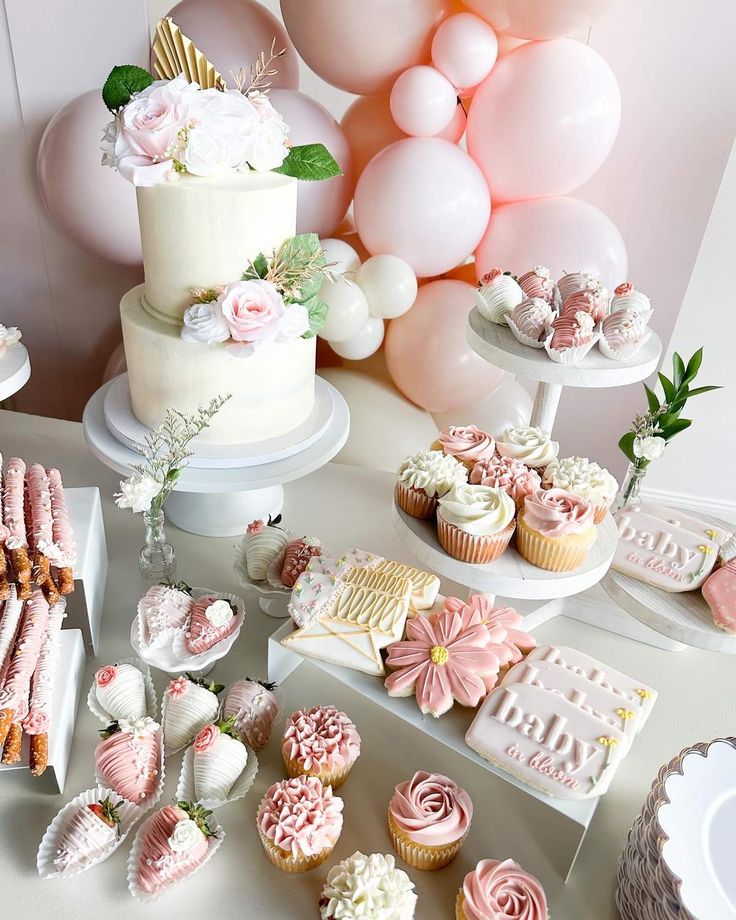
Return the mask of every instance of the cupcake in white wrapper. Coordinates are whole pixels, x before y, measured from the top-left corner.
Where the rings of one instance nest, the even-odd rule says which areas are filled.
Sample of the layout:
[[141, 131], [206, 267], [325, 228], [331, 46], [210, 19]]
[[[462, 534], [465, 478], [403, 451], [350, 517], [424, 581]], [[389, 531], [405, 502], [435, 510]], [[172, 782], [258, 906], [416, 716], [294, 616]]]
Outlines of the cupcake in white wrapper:
[[495, 323], [503, 325], [507, 320], [507, 316], [526, 296], [518, 283], [511, 274], [506, 274], [499, 268], [492, 268], [489, 272], [482, 276], [475, 294], [476, 306], [483, 317]]
[[183, 758], [176, 794], [177, 800], [194, 801], [208, 809], [215, 809], [244, 797], [249, 792], [253, 785], [258, 771], [258, 761], [254, 752], [246, 747], [247, 759], [244, 767], [233, 783], [225, 797], [217, 797], [213, 798], [199, 797], [196, 792], [195, 773], [195, 751], [194, 746], [190, 746], [186, 751]]
[[95, 781], [98, 785], [108, 787], [123, 799], [136, 805], [141, 813], [148, 811], [160, 800], [165, 782], [164, 747], [163, 733], [159, 724], [146, 717], [129, 723], [126, 719], [111, 725], [108, 730], [101, 732], [103, 738], [97, 745], [94, 752], [95, 768]]
[[[88, 709], [105, 725], [122, 718], [139, 718], [145, 716], [156, 719], [157, 713], [157, 699], [149, 667], [138, 656], [119, 660], [111, 665], [105, 665], [97, 670], [87, 697]], [[138, 632], [136, 624], [136, 636]]]
[[180, 803], [176, 805], [166, 805], [148, 817], [138, 830], [128, 860], [128, 886], [131, 893], [136, 899], [145, 902], [155, 901], [174, 885], [187, 879], [206, 864], [216, 852], [225, 837], [223, 830], [213, 815], [200, 807], [187, 803]]
[[605, 317], [602, 323], [598, 345], [599, 349], [604, 356], [614, 361], [626, 361], [632, 359], [640, 350], [648, 336], [646, 322], [641, 315], [627, 308], [618, 310]]
[[[101, 863], [116, 851], [125, 840], [131, 829], [143, 812], [138, 806], [124, 800], [109, 788], [98, 785], [79, 794], [60, 810], [48, 827], [42, 839], [37, 856], [37, 869], [41, 878], [72, 878]], [[90, 807], [100, 810], [107, 801], [114, 809], [115, 827], [111, 826], [99, 817]]]
[[533, 348], [542, 349], [550, 327], [557, 314], [545, 299], [538, 297], [523, 300], [507, 317], [507, 323], [515, 338], [523, 344]]
[[556, 363], [570, 365], [576, 364], [583, 360], [598, 339], [599, 333], [595, 326], [593, 318], [589, 313], [579, 311], [573, 315], [561, 315], [552, 322], [552, 329], [544, 344], [545, 349], [550, 359]]

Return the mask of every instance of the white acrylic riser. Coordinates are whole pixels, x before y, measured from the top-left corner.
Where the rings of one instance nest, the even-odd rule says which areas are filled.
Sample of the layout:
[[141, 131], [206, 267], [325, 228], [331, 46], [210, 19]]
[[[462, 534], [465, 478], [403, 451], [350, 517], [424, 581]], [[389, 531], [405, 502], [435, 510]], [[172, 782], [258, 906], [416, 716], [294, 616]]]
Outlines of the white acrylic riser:
[[31, 365], [27, 350], [22, 343], [18, 342], [8, 346], [6, 351], [0, 359], [0, 401], [7, 399], [20, 390], [30, 378], [31, 372]]
[[290, 620], [270, 636], [268, 644], [268, 680], [281, 684], [305, 662], [320, 669], [386, 710], [464, 757], [481, 771], [477, 788], [483, 788], [488, 797], [509, 795], [508, 783], [523, 794], [521, 808], [529, 827], [545, 826], [544, 838], [537, 841], [537, 846], [548, 847], [546, 855], [562, 877], [568, 878], [598, 803], [597, 798], [575, 801], [557, 799], [535, 790], [482, 758], [465, 744], [465, 734], [477, 711], [456, 706], [440, 718], [422, 715], [414, 697], [402, 698], [390, 697], [384, 687], [383, 678], [368, 675], [310, 658], [306, 659], [280, 644], [281, 639], [294, 630], [294, 625]]
[[[29, 781], [43, 788], [52, 788], [54, 792], [63, 793], [67, 773], [85, 664], [85, 651], [82, 633], [76, 629], [63, 628], [60, 634], [60, 647], [59, 662], [52, 699], [51, 729], [49, 733], [48, 768], [41, 779], [29, 776]], [[29, 770], [29, 737], [23, 734], [22, 760], [19, 764], [7, 765], [0, 764], [0, 778], [4, 772]]]
[[[166, 513], [170, 520], [182, 529], [199, 535], [221, 537], [242, 535], [248, 523], [259, 517], [276, 516], [283, 506], [283, 484], [305, 476], [329, 462], [345, 444], [349, 431], [349, 412], [346, 402], [337, 390], [321, 378], [316, 378], [318, 387], [332, 399], [333, 409], [329, 423], [317, 441], [310, 442], [306, 448], [279, 460], [241, 467], [207, 468], [185, 467], [174, 491], [166, 502]], [[104, 406], [107, 393], [114, 381], [106, 384], [92, 396], [84, 411], [83, 422], [85, 438], [94, 455], [107, 466], [125, 476], [129, 475], [131, 464], [139, 462], [139, 455], [118, 441], [109, 430], [105, 420]]]
[[87, 647], [96, 655], [98, 646], [108, 563], [108, 559], [100, 493], [98, 487], [66, 488], [65, 493], [70, 520], [77, 546], [77, 563], [74, 569], [75, 591], [66, 597], [67, 607], [66, 627], [81, 629]]

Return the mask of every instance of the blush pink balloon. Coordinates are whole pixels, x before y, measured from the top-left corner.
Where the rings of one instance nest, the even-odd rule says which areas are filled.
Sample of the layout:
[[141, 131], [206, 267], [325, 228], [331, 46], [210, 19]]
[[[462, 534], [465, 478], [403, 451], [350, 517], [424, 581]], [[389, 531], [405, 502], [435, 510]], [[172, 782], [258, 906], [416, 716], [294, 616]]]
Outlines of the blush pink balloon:
[[388, 93], [400, 73], [409, 67], [429, 61], [431, 41], [436, 28], [452, 6], [451, 0], [281, 0], [281, 10], [288, 32], [302, 57], [311, 69], [332, 85], [355, 94]]
[[562, 37], [588, 26], [599, 17], [614, 7], [616, 0], [464, 0], [466, 6], [491, 24], [496, 31], [520, 38], [541, 40]]
[[392, 117], [390, 107], [390, 97], [385, 94], [358, 97], [347, 109], [341, 121], [341, 125], [350, 146], [355, 174], [357, 180], [370, 160], [382, 150], [399, 140], [405, 139], [407, 135], [397, 126]]
[[412, 308], [405, 314], [391, 321], [385, 340], [385, 354], [388, 371], [395, 385], [408, 399], [431, 412], [448, 412], [455, 408], [484, 399], [500, 385], [505, 375], [503, 371], [489, 364], [472, 351], [466, 340], [467, 318], [475, 303], [475, 288], [461, 281], [439, 280], [422, 285]]
[[466, 114], [462, 105], [460, 103], [456, 104], [454, 115], [445, 129], [435, 136], [443, 139], [448, 140], [454, 144], [457, 144], [465, 133], [467, 120]]
[[431, 277], [452, 269], [465, 260], [478, 244], [486, 229], [491, 209], [490, 197], [480, 169], [464, 151], [449, 141], [437, 138], [407, 138], [382, 151], [366, 167], [356, 187], [354, 206], [355, 225], [362, 241], [371, 254], [391, 253], [405, 260], [419, 277]]
[[290, 126], [289, 139], [292, 144], [298, 145], [314, 143], [324, 144], [342, 168], [343, 176], [320, 182], [299, 181], [298, 186], [297, 233], [314, 232], [323, 237], [330, 237], [343, 220], [353, 196], [355, 181], [350, 147], [347, 138], [340, 125], [326, 108], [305, 94], [295, 90], [273, 88], [269, 93], [273, 105]]
[[434, 136], [445, 130], [453, 119], [457, 105], [457, 93], [450, 81], [432, 66], [418, 65], [403, 72], [395, 82], [390, 95], [390, 105], [392, 117], [400, 129], [410, 136]]
[[498, 40], [492, 28], [480, 18], [470, 13], [462, 13], [448, 18], [439, 26], [432, 43], [432, 63], [450, 82], [461, 93], [468, 93], [488, 76], [494, 65], [498, 54]]
[[271, 78], [271, 86], [295, 89], [299, 87], [299, 69], [296, 51], [282, 23], [267, 9], [255, 0], [181, 0], [166, 15], [172, 18], [186, 36], [192, 40], [223, 76], [228, 85], [233, 85], [232, 74], [255, 63], [261, 52], [268, 54], [275, 38], [276, 50], [286, 49], [286, 53], [276, 60], [277, 74]]
[[624, 241], [617, 227], [609, 217], [593, 205], [575, 198], [561, 197], [505, 204], [495, 208], [486, 234], [476, 251], [476, 274], [478, 278], [497, 265], [518, 275], [538, 264], [547, 266], [555, 279], [569, 271], [586, 271], [598, 276], [610, 291], [628, 275], [628, 258]]
[[482, 168], [495, 203], [565, 194], [581, 185], [595, 173], [609, 154], [618, 133], [621, 114], [621, 96], [615, 76], [603, 58], [593, 49], [578, 41], [561, 39], [556, 41], [528, 43], [501, 58], [489, 76], [475, 91], [469, 113], [466, 135], [469, 153]]
[[142, 263], [142, 257], [135, 188], [113, 169], [101, 165], [100, 141], [105, 127], [112, 117], [103, 102], [100, 90], [92, 90], [74, 99], [57, 112], [46, 127], [39, 146], [37, 165], [39, 185], [42, 199], [50, 216], [59, 229], [86, 251], [116, 263], [135, 265]]

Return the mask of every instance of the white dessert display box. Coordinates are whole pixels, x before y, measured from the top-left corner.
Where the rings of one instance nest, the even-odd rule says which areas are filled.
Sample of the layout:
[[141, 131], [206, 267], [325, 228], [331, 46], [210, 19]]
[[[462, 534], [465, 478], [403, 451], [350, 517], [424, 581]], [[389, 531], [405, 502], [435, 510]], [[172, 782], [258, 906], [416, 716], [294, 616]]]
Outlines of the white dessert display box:
[[89, 651], [96, 655], [98, 646], [108, 564], [107, 550], [99, 489], [95, 487], [65, 488], [68, 511], [77, 546], [77, 563], [74, 569], [75, 591], [66, 597], [67, 611], [66, 628], [80, 628]]

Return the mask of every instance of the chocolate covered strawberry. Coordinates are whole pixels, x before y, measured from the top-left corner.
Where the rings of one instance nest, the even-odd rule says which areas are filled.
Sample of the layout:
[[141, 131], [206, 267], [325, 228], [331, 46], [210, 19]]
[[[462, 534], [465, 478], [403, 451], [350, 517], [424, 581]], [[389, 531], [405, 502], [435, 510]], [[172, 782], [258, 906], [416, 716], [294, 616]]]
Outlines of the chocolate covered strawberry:
[[152, 586], [138, 603], [138, 617], [139, 639], [143, 647], [158, 647], [164, 645], [179, 630], [185, 627], [194, 602], [191, 593], [191, 588], [183, 583], [168, 583]]
[[120, 817], [117, 809], [122, 802], [113, 803], [108, 796], [103, 800], [85, 805], [81, 805], [73, 812], [58, 838], [54, 866], [61, 875], [72, 875], [82, 872], [109, 852], [118, 840]]
[[195, 656], [208, 650], [231, 634], [237, 627], [237, 610], [231, 602], [213, 595], [208, 595], [199, 599], [193, 604], [186, 632], [185, 645], [188, 651]]
[[162, 703], [162, 721], [165, 749], [167, 755], [187, 746], [201, 729], [216, 717], [219, 707], [218, 693], [224, 689], [222, 685], [195, 679], [190, 674], [171, 681], [164, 692]]
[[198, 800], [217, 801], [226, 801], [235, 782], [242, 773], [247, 763], [248, 753], [234, 727], [234, 719], [229, 719], [223, 723], [206, 725], [195, 737], [193, 767], [195, 794]]
[[122, 720], [113, 723], [100, 733], [103, 739], [97, 746], [94, 755], [97, 775], [101, 781], [129, 801], [140, 805], [152, 796], [157, 789], [160, 765], [162, 741], [160, 727], [153, 719], [145, 717], [137, 720]]
[[142, 672], [132, 664], [123, 663], [102, 667], [96, 672], [94, 685], [97, 702], [107, 713], [111, 720], [130, 719], [138, 719], [147, 715], [145, 680]]
[[290, 542], [286, 547], [281, 575], [282, 584], [286, 587], [292, 588], [301, 574], [305, 571], [309, 562], [313, 557], [322, 555], [323, 549], [317, 540], [304, 537]]
[[240, 738], [254, 750], [259, 750], [267, 744], [271, 736], [273, 725], [279, 710], [278, 702], [274, 694], [275, 684], [256, 681], [247, 678], [235, 682], [228, 689], [223, 701], [222, 714], [225, 719], [234, 718], [234, 726]]

